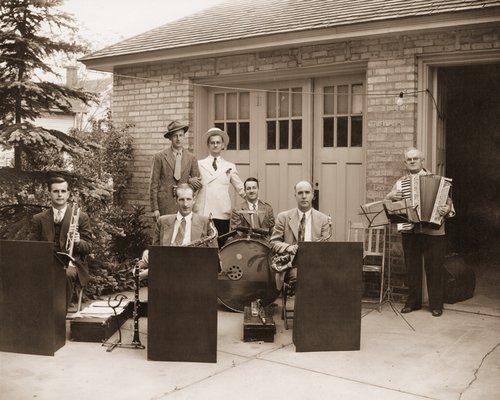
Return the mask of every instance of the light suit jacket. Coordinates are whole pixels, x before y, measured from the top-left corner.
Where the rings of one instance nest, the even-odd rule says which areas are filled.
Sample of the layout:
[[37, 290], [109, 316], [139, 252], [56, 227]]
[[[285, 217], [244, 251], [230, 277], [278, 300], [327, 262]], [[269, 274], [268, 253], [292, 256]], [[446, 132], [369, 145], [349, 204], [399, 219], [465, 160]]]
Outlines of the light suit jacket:
[[[276, 221], [270, 240], [273, 252], [278, 253], [283, 253], [289, 245], [297, 244], [298, 240], [299, 217], [297, 208], [293, 208], [293, 209], [282, 212], [278, 214]], [[322, 238], [328, 237], [330, 230], [328, 219], [328, 216], [312, 208], [311, 221], [311, 241], [316, 241]]]
[[151, 211], [159, 210], [161, 215], [172, 214], [177, 212], [177, 205], [173, 193], [173, 187], [181, 183], [187, 183], [190, 178], [200, 176], [197, 160], [189, 151], [183, 149], [181, 160], [181, 177], [178, 182], [174, 177], [175, 161], [175, 157], [171, 148], [168, 148], [154, 155], [153, 160], [150, 184], [150, 199]]
[[200, 214], [208, 217], [211, 213], [213, 218], [218, 219], [229, 220], [231, 213], [231, 202], [229, 192], [229, 184], [233, 185], [236, 191], [240, 196], [244, 197], [244, 190], [243, 183], [237, 172], [235, 164], [225, 160], [221, 156], [219, 168], [214, 172], [210, 157], [198, 161], [199, 168], [201, 175], [203, 187], [198, 194], [195, 206], [194, 211]]
[[[175, 222], [177, 214], [168, 214], [170, 215], [161, 216], [157, 221], [152, 245], [171, 246], [172, 237], [174, 230]], [[194, 213], [192, 214], [191, 229], [191, 240], [192, 242], [199, 239], [204, 238], [213, 234], [213, 232], [209, 222], [209, 219], [203, 216]], [[209, 247], [217, 247], [217, 242], [215, 238], [213, 241], [208, 244]]]
[[[237, 211], [249, 211], [248, 203], [245, 199], [237, 206], [232, 210], [231, 217], [230, 229], [233, 230], [238, 226], [251, 227], [251, 214], [241, 214]], [[258, 202], [258, 214], [255, 215], [254, 218], [258, 218], [260, 225], [261, 229], [272, 229], [275, 223], [273, 211], [272, 207], [268, 204], [259, 199]]]

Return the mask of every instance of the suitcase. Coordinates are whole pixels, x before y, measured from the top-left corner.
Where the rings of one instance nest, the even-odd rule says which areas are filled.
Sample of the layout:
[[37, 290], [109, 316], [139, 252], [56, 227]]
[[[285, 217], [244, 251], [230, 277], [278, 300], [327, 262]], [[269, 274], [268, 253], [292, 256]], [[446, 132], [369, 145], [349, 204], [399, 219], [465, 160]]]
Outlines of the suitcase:
[[260, 317], [252, 315], [250, 306], [245, 306], [244, 311], [243, 334], [243, 341], [246, 342], [262, 341], [267, 342], [274, 342], [274, 336], [276, 332], [276, 327], [273, 319], [271, 307], [264, 308], [266, 318], [266, 324], [264, 324]]
[[105, 318], [88, 317], [82, 318], [76, 318], [70, 321], [70, 340], [80, 342], [103, 342], [110, 338], [127, 319], [132, 318], [133, 310], [133, 302], [130, 302], [124, 309], [122, 313]]
[[472, 298], [474, 294], [475, 286], [475, 275], [473, 270], [466, 263], [462, 256], [456, 255], [446, 258], [444, 265], [444, 303], [452, 304]]

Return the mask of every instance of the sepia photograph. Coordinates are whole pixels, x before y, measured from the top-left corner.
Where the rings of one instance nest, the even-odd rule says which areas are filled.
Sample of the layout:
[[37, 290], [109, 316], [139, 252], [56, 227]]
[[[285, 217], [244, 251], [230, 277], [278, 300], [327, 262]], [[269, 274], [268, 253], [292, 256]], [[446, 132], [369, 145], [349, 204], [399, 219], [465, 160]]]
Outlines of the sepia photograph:
[[282, 397], [287, 400], [499, 400], [500, 387], [500, 0], [0, 0], [0, 400], [249, 400]]

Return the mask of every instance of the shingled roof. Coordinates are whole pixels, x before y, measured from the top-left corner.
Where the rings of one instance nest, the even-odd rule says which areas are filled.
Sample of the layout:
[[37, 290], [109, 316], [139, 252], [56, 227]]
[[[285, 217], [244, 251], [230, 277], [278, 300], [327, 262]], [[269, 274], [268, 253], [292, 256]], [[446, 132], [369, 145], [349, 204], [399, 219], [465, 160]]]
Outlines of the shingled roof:
[[144, 53], [153, 51], [186, 47], [195, 45], [302, 31], [309, 31], [363, 23], [433, 15], [464, 11], [487, 9], [500, 6], [500, 0], [230, 0], [225, 2], [125, 40], [83, 57], [82, 61], [117, 56]]

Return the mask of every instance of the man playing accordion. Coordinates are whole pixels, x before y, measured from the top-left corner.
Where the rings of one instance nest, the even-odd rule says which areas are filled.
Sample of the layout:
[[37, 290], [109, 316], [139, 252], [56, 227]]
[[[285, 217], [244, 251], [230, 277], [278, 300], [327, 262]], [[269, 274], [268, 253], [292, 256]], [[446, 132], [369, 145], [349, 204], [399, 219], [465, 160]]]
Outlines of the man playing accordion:
[[[409, 293], [405, 305], [400, 312], [407, 313], [421, 308], [422, 298], [422, 271], [424, 261], [429, 299], [429, 307], [433, 316], [438, 317], [442, 315], [443, 305], [443, 287], [444, 259], [446, 250], [445, 223], [443, 222], [438, 229], [422, 224], [407, 224], [402, 232], [402, 242], [408, 279]], [[398, 183], [413, 175], [431, 175], [423, 166], [424, 157], [419, 149], [411, 148], [405, 152], [404, 163], [408, 174], [399, 179], [385, 198], [392, 201], [399, 201], [403, 199], [403, 194], [399, 187]], [[455, 214], [451, 200], [448, 196], [445, 204], [437, 208], [439, 215], [445, 217], [451, 217]]]

